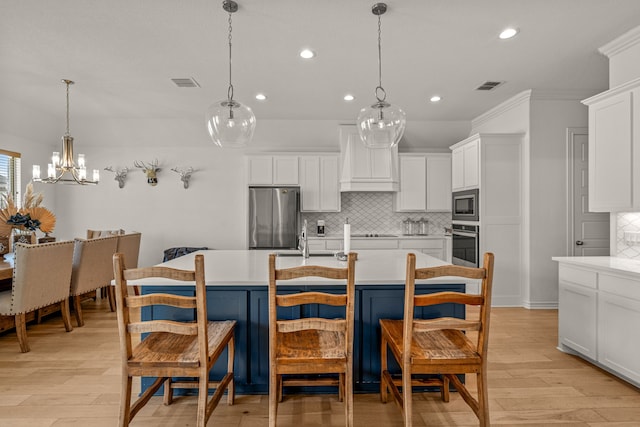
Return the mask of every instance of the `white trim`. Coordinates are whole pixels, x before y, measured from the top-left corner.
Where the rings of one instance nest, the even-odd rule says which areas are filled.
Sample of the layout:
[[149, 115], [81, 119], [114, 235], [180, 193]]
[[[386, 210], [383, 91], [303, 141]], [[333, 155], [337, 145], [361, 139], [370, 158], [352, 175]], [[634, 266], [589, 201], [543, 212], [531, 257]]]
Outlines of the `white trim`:
[[622, 93], [629, 92], [637, 87], [640, 87], [640, 78], [636, 78], [625, 83], [593, 96], [582, 101], [583, 104], [588, 106], [598, 102], [609, 97]]
[[487, 122], [524, 103], [530, 101], [532, 90], [526, 90], [516, 95], [504, 102], [471, 120], [472, 129], [475, 129]]
[[523, 305], [524, 308], [531, 309], [558, 309], [558, 301], [538, 302], [525, 301]]
[[640, 26], [628, 31], [612, 41], [599, 48], [598, 52], [610, 58], [628, 49], [636, 44], [640, 42]]

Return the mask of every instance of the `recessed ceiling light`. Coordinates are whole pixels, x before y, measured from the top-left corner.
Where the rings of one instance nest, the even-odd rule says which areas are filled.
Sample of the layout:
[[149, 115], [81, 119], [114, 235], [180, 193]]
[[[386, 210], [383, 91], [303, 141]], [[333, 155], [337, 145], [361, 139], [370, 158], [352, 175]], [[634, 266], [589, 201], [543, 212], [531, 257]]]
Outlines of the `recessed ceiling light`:
[[500, 33], [499, 38], [502, 39], [508, 39], [514, 37], [517, 33], [518, 35], [518, 30], [514, 28], [506, 28]]
[[356, 98], [354, 96], [350, 94], [347, 94], [342, 98], [346, 101], [352, 101]]
[[300, 57], [304, 59], [311, 59], [315, 57], [315, 52], [309, 49], [303, 49], [300, 53]]
[[263, 93], [259, 93], [254, 97], [258, 100], [261, 100], [262, 101], [267, 99], [266, 95], [262, 94]]
[[436, 95], [435, 95], [430, 98], [430, 101], [434, 103], [437, 102], [441, 101], [442, 98], [440, 96]]

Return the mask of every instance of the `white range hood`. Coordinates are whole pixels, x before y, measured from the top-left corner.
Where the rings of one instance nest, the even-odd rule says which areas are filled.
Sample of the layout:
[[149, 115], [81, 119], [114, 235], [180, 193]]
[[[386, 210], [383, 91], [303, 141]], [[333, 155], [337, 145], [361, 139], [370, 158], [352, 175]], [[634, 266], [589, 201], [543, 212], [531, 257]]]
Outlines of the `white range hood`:
[[398, 153], [397, 146], [390, 149], [370, 149], [365, 146], [360, 138], [355, 125], [340, 125], [341, 172], [340, 185], [340, 192], [395, 192], [399, 191], [398, 166]]

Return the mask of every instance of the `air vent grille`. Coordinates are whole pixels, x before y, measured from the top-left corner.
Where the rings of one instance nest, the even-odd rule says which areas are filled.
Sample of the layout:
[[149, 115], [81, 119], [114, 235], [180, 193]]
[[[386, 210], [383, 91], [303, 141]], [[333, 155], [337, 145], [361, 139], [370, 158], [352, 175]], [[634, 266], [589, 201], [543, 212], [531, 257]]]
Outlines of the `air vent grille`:
[[488, 91], [492, 90], [496, 88], [504, 83], [504, 81], [486, 81], [476, 88], [476, 90], [483, 91]]
[[178, 87], [183, 88], [196, 87], [200, 87], [200, 86], [195, 79], [191, 78], [172, 78], [171, 81]]

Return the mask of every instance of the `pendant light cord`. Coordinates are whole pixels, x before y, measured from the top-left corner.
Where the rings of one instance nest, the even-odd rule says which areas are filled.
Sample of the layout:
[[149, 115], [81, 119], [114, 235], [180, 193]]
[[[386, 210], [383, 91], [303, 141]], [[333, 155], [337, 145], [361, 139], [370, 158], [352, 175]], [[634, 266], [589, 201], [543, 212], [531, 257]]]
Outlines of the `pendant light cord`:
[[228, 33], [229, 55], [229, 79], [228, 96], [228, 100], [231, 101], [233, 100], [233, 96], [232, 73], [232, 12], [229, 12], [228, 23]]
[[69, 87], [70, 83], [65, 81], [66, 85], [66, 131], [65, 136], [69, 136], [70, 134], [70, 127], [69, 122], [70, 124], [69, 117]]
[[[378, 58], [379, 80], [379, 84], [376, 88], [375, 93], [376, 99], [377, 97], [378, 102], [384, 102], [386, 98], [386, 92], [382, 86], [382, 77], [381, 54], [381, 16], [382, 15], [378, 14]], [[382, 95], [382, 98], [379, 96]]]

